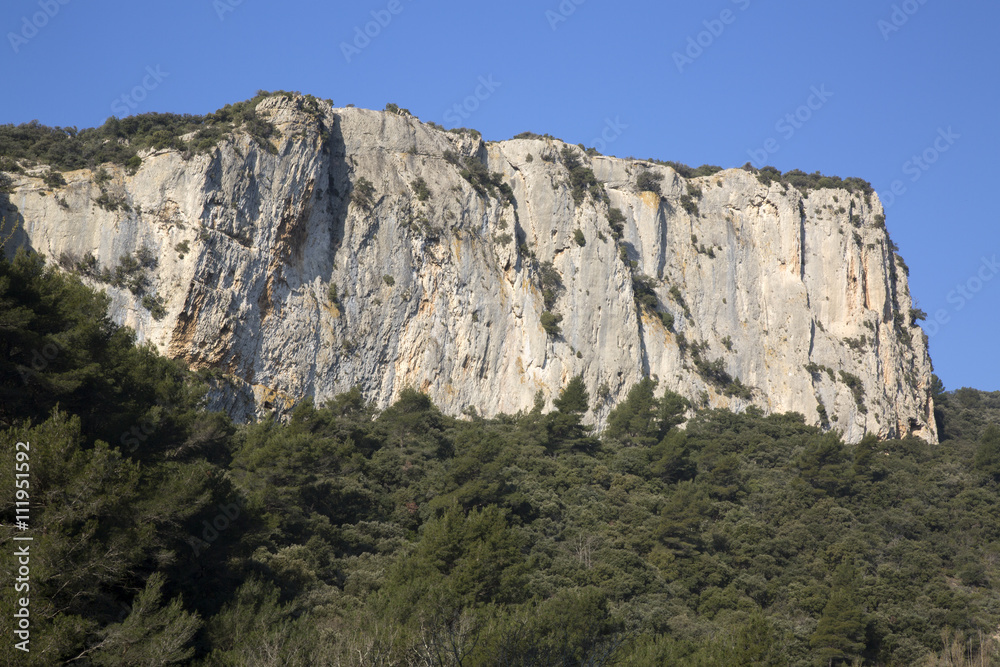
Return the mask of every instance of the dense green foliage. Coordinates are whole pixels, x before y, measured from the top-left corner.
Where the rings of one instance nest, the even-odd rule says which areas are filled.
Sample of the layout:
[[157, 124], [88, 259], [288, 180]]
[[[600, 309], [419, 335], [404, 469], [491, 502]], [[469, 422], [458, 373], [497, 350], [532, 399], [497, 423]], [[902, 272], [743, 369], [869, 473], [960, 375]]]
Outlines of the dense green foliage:
[[[964, 664], [934, 657], [966, 652], [997, 665], [994, 634], [1000, 621], [1000, 395], [965, 389], [936, 396], [945, 441], [938, 447], [913, 439], [845, 445], [837, 436], [805, 425], [801, 416], [698, 410], [681, 430], [688, 402], [645, 378], [614, 409], [600, 438], [581, 422], [591, 400], [579, 376], [560, 389], [548, 414], [541, 395], [527, 414], [461, 420], [445, 416], [423, 394], [406, 389], [392, 406], [378, 413], [355, 389], [318, 407], [304, 400], [288, 418], [238, 426], [199, 407], [207, 381], [156, 355], [104, 316], [108, 300], [23, 254], [12, 263], [0, 260], [0, 424], [5, 461], [13, 461], [15, 442], [31, 442], [31, 654], [16, 654], [20, 664], [140, 664], [693, 665]], [[0, 505], [5, 543], [11, 538], [13, 478], [0, 475]], [[13, 614], [15, 593], [5, 585], [0, 600], [5, 619]], [[14, 571], [13, 549], [0, 551], [0, 569]], [[5, 662], [15, 659], [9, 638], [2, 646]]]
[[786, 186], [796, 187], [804, 193], [814, 189], [844, 189], [852, 193], [859, 192], [867, 198], [875, 191], [869, 182], [856, 177], [850, 177], [843, 179], [837, 176], [826, 176], [817, 171], [811, 174], [795, 169], [783, 173], [774, 167], [766, 166], [758, 170], [748, 163], [742, 169], [756, 174], [759, 181], [766, 186], [775, 181]]
[[[159, 113], [145, 113], [124, 118], [110, 117], [101, 127], [78, 130], [74, 127], [47, 127], [35, 121], [19, 125], [0, 125], [0, 170], [21, 171], [18, 162], [45, 164], [56, 170], [92, 169], [103, 163], [112, 162], [135, 169], [141, 161], [137, 154], [140, 150], [172, 148], [183, 151], [204, 152], [211, 149], [234, 129], [243, 128], [266, 150], [273, 151], [269, 139], [275, 131], [273, 125], [257, 115], [256, 106], [262, 100], [273, 95], [292, 95], [283, 91], [258, 91], [257, 96], [249, 100], [226, 106], [213, 113], [202, 115]], [[58, 184], [57, 176], [52, 176], [53, 184]], [[194, 133], [187, 140], [181, 137]]]

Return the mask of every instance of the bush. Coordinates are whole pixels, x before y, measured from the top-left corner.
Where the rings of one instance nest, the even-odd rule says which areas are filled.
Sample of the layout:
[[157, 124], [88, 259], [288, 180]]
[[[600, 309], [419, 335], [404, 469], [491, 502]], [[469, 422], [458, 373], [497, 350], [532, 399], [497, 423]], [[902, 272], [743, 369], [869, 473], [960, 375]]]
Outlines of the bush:
[[374, 185], [365, 177], [360, 177], [355, 184], [351, 194], [351, 201], [356, 205], [365, 209], [370, 209], [374, 203], [373, 198], [375, 191]]
[[574, 240], [577, 245], [582, 247], [586, 245], [586, 240], [584, 234], [580, 228], [575, 229], [573, 234]]
[[686, 317], [691, 317], [690, 311], [678, 287], [675, 285], [670, 287], [669, 293], [674, 302], [681, 306], [684, 311]]
[[142, 297], [142, 306], [149, 311], [154, 320], [161, 320], [166, 314], [165, 302], [161, 296], [152, 296], [147, 294]]
[[649, 170], [644, 170], [639, 175], [636, 182], [637, 188], [641, 191], [646, 191], [655, 193], [661, 195], [661, 188], [660, 183], [663, 179], [663, 175]]
[[538, 276], [546, 310], [551, 310], [554, 306], [558, 294], [563, 288], [563, 284], [559, 273], [551, 262], [542, 262], [538, 268]]
[[486, 198], [496, 196], [502, 201], [513, 202], [513, 191], [503, 180], [502, 173], [490, 173], [486, 165], [475, 158], [466, 157], [462, 163], [458, 163], [458, 158], [453, 152], [447, 151], [444, 158], [457, 166], [464, 165], [460, 170], [460, 174], [474, 189], [481, 197]]
[[659, 306], [659, 300], [655, 292], [652, 279], [641, 274], [635, 274], [632, 279], [633, 287], [633, 294], [635, 302], [638, 307], [645, 308], [651, 311], [657, 311]]
[[561, 335], [561, 331], [560, 324], [563, 318], [562, 315], [548, 311], [544, 311], [541, 315], [540, 320], [543, 328], [549, 336], [555, 337]]
[[65, 179], [60, 172], [49, 169], [42, 178], [45, 185], [52, 189], [66, 185]]
[[395, 281], [394, 280], [393, 276], [386, 274], [387, 275], [383, 275], [383, 280], [386, 285], [390, 287], [394, 286]]
[[411, 184], [419, 201], [425, 201], [430, 198], [431, 194], [426, 182], [422, 177], [417, 177]]
[[[237, 129], [243, 129], [268, 152], [276, 152], [268, 139], [276, 132], [273, 125], [257, 116], [256, 107], [262, 99], [278, 95], [291, 95], [283, 91], [259, 91], [254, 98], [224, 107], [204, 116], [186, 114], [150, 113], [121, 118], [111, 117], [102, 126], [78, 131], [74, 128], [48, 127], [36, 122], [18, 125], [0, 125], [0, 154], [11, 160], [31, 160], [46, 164], [59, 171], [92, 168], [106, 162], [122, 165], [134, 172], [142, 164], [136, 153], [149, 148], [202, 152], [210, 149]], [[193, 138], [187, 142], [179, 137], [193, 133]]]
[[598, 201], [604, 197], [603, 187], [597, 180], [592, 170], [580, 164], [575, 152], [570, 146], [564, 146], [561, 153], [563, 164], [569, 170], [571, 191], [574, 202], [578, 207], [589, 193]]
[[621, 210], [617, 208], [610, 208], [608, 212], [608, 221], [612, 234], [615, 239], [620, 239], [623, 234], [624, 226], [626, 219]]
[[680, 201], [683, 209], [690, 215], [697, 217], [700, 213], [698, 204], [694, 201], [690, 195], [685, 194], [681, 196]]
[[188, 253], [190, 249], [189, 242], [186, 240], [175, 245], [174, 249], [179, 255], [182, 260], [184, 255]]
[[855, 400], [857, 406], [860, 413], [867, 414], [867, 409], [864, 401], [865, 393], [862, 381], [857, 376], [842, 370], [839, 373], [841, 379], [850, 390]]

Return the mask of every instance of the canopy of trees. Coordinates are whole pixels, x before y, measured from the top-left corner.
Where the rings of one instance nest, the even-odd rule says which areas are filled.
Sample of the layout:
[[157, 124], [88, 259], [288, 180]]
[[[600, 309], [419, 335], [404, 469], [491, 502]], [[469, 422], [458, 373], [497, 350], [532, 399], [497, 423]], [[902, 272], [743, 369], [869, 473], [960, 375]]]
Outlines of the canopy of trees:
[[[805, 424], [802, 416], [700, 411], [684, 426], [685, 401], [648, 379], [636, 384], [598, 436], [582, 422], [591, 397], [577, 377], [555, 397], [555, 409], [487, 419], [446, 417], [423, 395], [410, 389], [380, 413], [356, 389], [317, 406], [305, 400], [288, 416], [240, 426], [201, 407], [212, 377], [193, 374], [142, 346], [105, 316], [106, 298], [24, 254], [0, 264], [0, 446], [11, 463], [17, 441], [31, 444], [31, 653], [16, 652], [8, 635], [0, 647], [6, 661], [20, 664], [383, 665], [876, 665], [997, 664], [995, 633], [1000, 621], [1000, 395], [964, 389], [937, 397], [944, 443], [867, 439], [855, 447]], [[3, 543], [12, 544], [13, 478], [10, 467], [0, 478]], [[11, 619], [17, 595], [7, 584], [0, 593], [3, 618]], [[0, 549], [0, 570], [15, 572], [13, 548]]]

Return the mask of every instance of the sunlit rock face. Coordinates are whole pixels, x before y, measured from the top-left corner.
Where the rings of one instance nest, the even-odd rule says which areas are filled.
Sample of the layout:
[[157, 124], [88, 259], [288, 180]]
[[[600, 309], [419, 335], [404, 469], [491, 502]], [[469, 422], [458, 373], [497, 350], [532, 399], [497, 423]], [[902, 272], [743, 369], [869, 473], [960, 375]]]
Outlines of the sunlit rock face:
[[[67, 185], [51, 190], [34, 174], [15, 176], [7, 225], [21, 224], [14, 240], [70, 267], [92, 253], [97, 269], [114, 269], [124, 256], [147, 249], [147, 288], [138, 293], [87, 277], [112, 297], [112, 317], [169, 356], [223, 373], [213, 400], [243, 420], [312, 396], [318, 403], [355, 386], [380, 406], [388, 405], [408, 385], [424, 391], [446, 412], [458, 415], [471, 406], [484, 416], [530, 409], [539, 391], [548, 405], [573, 375], [582, 374], [592, 398], [589, 419], [601, 427], [612, 407], [646, 374], [700, 406], [798, 413], [856, 443], [868, 432], [888, 437], [912, 434], [936, 443], [926, 337], [913, 323], [905, 266], [892, 250], [878, 196], [836, 189], [801, 191], [736, 169], [685, 180], [669, 166], [598, 156], [568, 146], [579, 166], [592, 171], [597, 183], [574, 186], [562, 142], [546, 138], [483, 142], [476, 135], [445, 132], [406, 114], [308, 105], [297, 95], [261, 101], [257, 111], [278, 128], [269, 150], [239, 131], [207, 154], [187, 155], [171, 150], [148, 153], [134, 175], [112, 164], [104, 190], [128, 205], [111, 210], [96, 203], [102, 192], [89, 169], [66, 173]], [[555, 334], [542, 326], [545, 311], [562, 317]], [[643, 172], [660, 187], [658, 193], [637, 187]], [[469, 173], [466, 157], [486, 167], [479, 176]], [[153, 298], [160, 299], [166, 312], [150, 312]]]

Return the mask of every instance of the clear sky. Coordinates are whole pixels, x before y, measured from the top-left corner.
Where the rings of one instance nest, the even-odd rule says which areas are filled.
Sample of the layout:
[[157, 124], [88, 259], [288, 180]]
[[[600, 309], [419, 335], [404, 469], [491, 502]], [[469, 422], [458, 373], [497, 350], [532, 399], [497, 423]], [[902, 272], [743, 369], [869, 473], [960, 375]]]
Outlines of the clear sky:
[[840, 0], [836, 2], [717, 0], [698, 2], [567, 0], [509, 0], [503, 3], [403, 0], [365, 0], [347, 3], [312, 0], [176, 0], [169, 2], [54, 0], [8, 0], [0, 6], [0, 64], [5, 90], [0, 107], [0, 124], [37, 120], [50, 125], [90, 127], [113, 115], [154, 111], [205, 113], [268, 89], [293, 90], [377, 110], [392, 101], [427, 121], [477, 128], [488, 139], [505, 139], [525, 129], [600, 148], [607, 154], [736, 167], [748, 162], [868, 179], [885, 200], [889, 230], [911, 270], [910, 285], [918, 306], [927, 312], [935, 370], [948, 388], [1000, 389], [997, 331], [1000, 327], [1000, 214], [993, 205], [1000, 157], [1000, 39], [1000, 2], [930, 0]]

